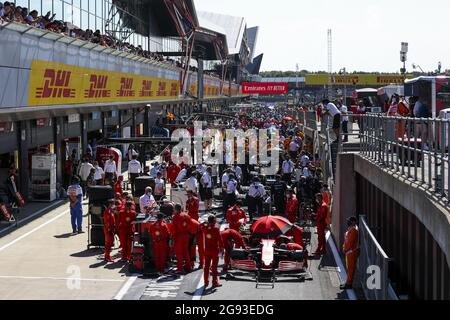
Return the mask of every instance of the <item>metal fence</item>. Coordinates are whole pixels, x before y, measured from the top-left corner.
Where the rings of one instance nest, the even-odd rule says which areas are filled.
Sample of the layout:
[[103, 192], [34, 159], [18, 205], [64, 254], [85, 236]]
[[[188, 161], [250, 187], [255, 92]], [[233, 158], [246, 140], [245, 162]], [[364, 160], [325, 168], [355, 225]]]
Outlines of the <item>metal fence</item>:
[[450, 138], [450, 120], [436, 119], [393, 117], [371, 114], [360, 117], [361, 128], [358, 134], [360, 142], [360, 153], [369, 159], [411, 181], [415, 182], [426, 190], [430, 191], [441, 198], [445, 198], [449, 201], [448, 192], [450, 177], [450, 159], [448, 155], [448, 149]]
[[372, 233], [366, 222], [365, 216], [360, 216], [359, 228], [360, 240], [360, 255], [358, 261], [357, 278], [367, 300], [399, 300], [393, 289], [388, 276], [389, 274], [389, 264], [391, 260], [386, 254]]

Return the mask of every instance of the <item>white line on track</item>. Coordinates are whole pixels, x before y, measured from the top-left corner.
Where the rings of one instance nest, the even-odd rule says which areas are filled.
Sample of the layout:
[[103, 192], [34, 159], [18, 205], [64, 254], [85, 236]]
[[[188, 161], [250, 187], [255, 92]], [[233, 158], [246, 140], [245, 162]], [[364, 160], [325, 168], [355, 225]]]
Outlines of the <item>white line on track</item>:
[[1, 247], [0, 248], [0, 252], [1, 252], [6, 249], [23, 239], [27, 237], [35, 232], [39, 230], [58, 219], [65, 215], [67, 215], [70, 211], [70, 209], [68, 209], [51, 219], [33, 229], [19, 237]]
[[[55, 209], [57, 209], [59, 206], [60, 205], [64, 203], [64, 201], [59, 201], [46, 208], [44, 208], [17, 222], [18, 224], [22, 224], [31, 219], [39, 215], [48, 210], [51, 208], [50, 210]], [[0, 234], [2, 234], [14, 228], [16, 228], [16, 225], [14, 224], [0, 231]]]
[[70, 280], [75, 280], [93, 282], [123, 282], [123, 280], [115, 279], [91, 279], [87, 278], [85, 279], [81, 278], [77, 278], [51, 277], [42, 277], [22, 276], [0, 276], [0, 279], [7, 279], [36, 280], [65, 280], [63, 281]]
[[[326, 239], [329, 244], [331, 249], [338, 268], [338, 270], [340, 273], [341, 278], [342, 282], [345, 282], [347, 278], [346, 270], [339, 254], [333, 239], [331, 236], [331, 232], [327, 231]], [[349, 299], [350, 300], [357, 300], [356, 295], [353, 289], [347, 289], [346, 292]]]
[[123, 286], [117, 294], [113, 299], [114, 300], [122, 300], [125, 295], [126, 295], [128, 291], [136, 280], [138, 276], [137, 274], [133, 274]]
[[193, 300], [201, 300], [203, 293], [206, 288], [204, 288], [203, 272], [202, 272], [199, 283], [198, 284], [195, 292], [194, 293], [192, 301]]

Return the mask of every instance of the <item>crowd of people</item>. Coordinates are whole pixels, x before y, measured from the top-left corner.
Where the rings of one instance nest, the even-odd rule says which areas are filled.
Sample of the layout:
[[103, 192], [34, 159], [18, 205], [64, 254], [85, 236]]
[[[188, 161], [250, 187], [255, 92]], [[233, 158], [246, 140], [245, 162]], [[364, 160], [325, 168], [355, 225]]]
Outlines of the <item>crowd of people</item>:
[[[213, 287], [220, 286], [218, 279], [218, 264], [220, 251], [224, 253], [223, 272], [228, 272], [230, 265], [230, 254], [233, 249], [253, 250], [260, 247], [260, 243], [251, 237], [245, 237], [243, 230], [263, 216], [276, 215], [287, 218], [294, 226], [289, 232], [277, 238], [275, 244], [276, 250], [289, 251], [306, 250], [301, 223], [306, 219], [315, 219], [319, 243], [313, 255], [324, 255], [326, 251], [325, 233], [330, 223], [331, 192], [326, 183], [319, 156], [311, 154], [311, 143], [301, 130], [297, 121], [278, 109], [256, 108], [250, 112], [240, 113], [236, 120], [226, 123], [228, 128], [241, 129], [263, 128], [280, 131], [280, 145], [275, 150], [281, 154], [278, 173], [273, 177], [265, 177], [258, 172], [263, 164], [208, 165], [204, 163], [190, 166], [189, 159], [180, 152], [178, 164], [173, 161], [170, 148], [164, 151], [159, 161], [153, 162], [150, 170], [146, 170], [145, 174], [154, 178], [154, 186], [146, 188], [144, 194], [136, 194], [133, 180], [144, 174], [142, 165], [138, 160], [138, 154], [131, 145], [127, 155], [130, 190], [123, 190], [123, 180], [117, 172], [117, 167], [112, 157], [101, 168], [96, 161], [92, 163], [88, 152], [79, 169], [81, 179], [75, 178], [68, 191], [71, 208], [71, 221], [74, 234], [82, 232], [82, 199], [91, 184], [110, 184], [114, 189], [115, 198], [110, 200], [104, 214], [105, 244], [105, 261], [112, 262], [111, 251], [116, 235], [120, 239], [121, 261], [130, 261], [134, 230], [133, 223], [139, 213], [153, 216], [155, 220], [148, 231], [152, 239], [154, 265], [159, 273], [167, 272], [167, 262], [174, 256], [178, 273], [189, 273], [194, 269], [196, 261], [204, 271], [204, 283], [208, 287], [211, 270]], [[183, 189], [188, 197], [185, 203], [176, 203], [166, 197], [165, 185], [170, 183], [175, 190]], [[222, 206], [223, 220], [228, 226], [221, 231], [216, 224]], [[204, 223], [199, 214], [201, 201], [208, 217]], [[224, 161], [230, 155], [224, 153]], [[308, 256], [306, 251], [305, 262]]]
[[[143, 49], [141, 45], [136, 46], [128, 42], [120, 40], [111, 35], [102, 34], [100, 30], [92, 30], [90, 29], [84, 30], [67, 22], [55, 19], [56, 15], [48, 12], [44, 15], [40, 15], [38, 11], [19, 6], [16, 6], [14, 2], [0, 2], [0, 23], [5, 22], [13, 22], [25, 24], [38, 28], [48, 30], [57, 33], [98, 44], [110, 48], [116, 49], [157, 61], [167, 63], [174, 66], [180, 67], [182, 66], [180, 62], [163, 56], [163, 55]], [[194, 71], [194, 66], [191, 71]]]

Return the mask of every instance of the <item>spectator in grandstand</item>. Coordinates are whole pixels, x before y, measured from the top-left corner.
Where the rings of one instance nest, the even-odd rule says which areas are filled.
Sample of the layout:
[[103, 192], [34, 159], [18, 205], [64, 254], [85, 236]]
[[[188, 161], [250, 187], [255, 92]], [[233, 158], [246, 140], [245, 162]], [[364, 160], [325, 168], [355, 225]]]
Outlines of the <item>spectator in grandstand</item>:
[[22, 9], [21, 7], [17, 7], [14, 12], [13, 19], [14, 22], [21, 23], [25, 23], [25, 20], [22, 14]]
[[10, 2], [6, 1], [0, 7], [0, 19], [8, 22], [9, 21], [13, 20], [13, 15], [12, 6]]
[[36, 27], [41, 28], [41, 20], [38, 16], [38, 11], [36, 10], [32, 10], [29, 14], [25, 19], [26, 23], [27, 23], [32, 26]]

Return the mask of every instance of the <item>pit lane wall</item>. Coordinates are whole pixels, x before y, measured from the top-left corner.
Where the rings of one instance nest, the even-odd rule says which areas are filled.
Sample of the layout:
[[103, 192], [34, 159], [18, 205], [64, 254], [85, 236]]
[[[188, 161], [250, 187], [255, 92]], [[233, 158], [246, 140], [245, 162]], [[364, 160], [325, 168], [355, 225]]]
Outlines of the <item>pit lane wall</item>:
[[[336, 183], [334, 192], [332, 222], [332, 230], [333, 236], [338, 246], [342, 246], [346, 229], [346, 219], [351, 216], [365, 216], [367, 224], [373, 234], [391, 261], [388, 276], [397, 295], [406, 297], [410, 299], [439, 300], [450, 300], [450, 213], [448, 204], [444, 204], [425, 190], [421, 186], [393, 174], [373, 163], [359, 154], [341, 153], [338, 157], [336, 171]], [[366, 277], [367, 270], [358, 270], [359, 277]]]
[[[178, 100], [180, 92], [181, 69], [166, 63], [147, 59], [124, 52], [42, 30], [14, 23], [0, 24], [0, 38], [2, 43], [0, 51], [0, 108], [59, 105], [129, 102]], [[220, 97], [221, 87], [225, 88], [222, 92], [228, 95], [239, 95], [240, 89], [235, 83], [231, 85], [211, 76], [205, 76], [203, 85], [206, 97]], [[196, 97], [198, 84], [192, 80], [197, 78], [196, 73], [191, 72], [188, 78], [188, 88], [194, 89], [190, 93]]]

